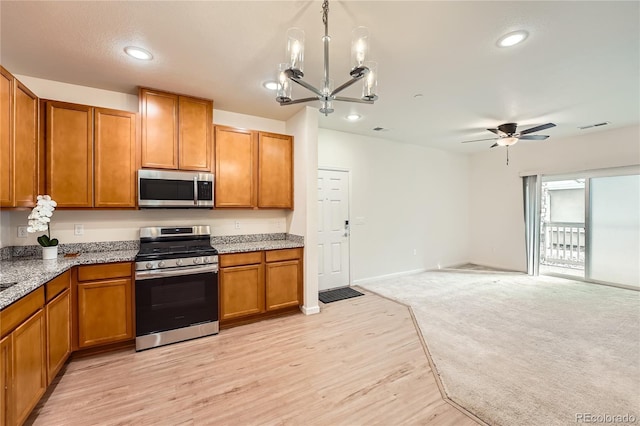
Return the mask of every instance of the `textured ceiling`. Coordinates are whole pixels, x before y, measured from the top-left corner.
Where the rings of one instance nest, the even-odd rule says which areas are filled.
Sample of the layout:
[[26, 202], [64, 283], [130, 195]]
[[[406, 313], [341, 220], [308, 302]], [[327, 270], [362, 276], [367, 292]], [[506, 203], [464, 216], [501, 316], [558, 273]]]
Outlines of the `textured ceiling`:
[[[579, 134], [577, 127], [609, 120], [612, 125], [587, 132], [639, 123], [640, 111], [640, 2], [540, 2], [330, 1], [329, 22], [331, 41], [331, 74], [336, 86], [347, 80], [351, 29], [362, 24], [371, 31], [371, 58], [379, 63], [379, 101], [374, 105], [335, 103], [336, 113], [319, 119], [321, 127], [429, 146], [459, 152], [475, 152], [489, 148], [491, 142], [460, 144], [466, 140], [492, 136], [484, 129], [515, 120], [521, 129], [551, 121], [558, 126], [542, 133], [553, 136], [545, 142], [520, 142], [525, 143], [552, 143], [555, 138]], [[214, 99], [215, 108], [285, 121], [303, 106], [279, 107], [273, 94], [262, 87], [263, 82], [274, 78], [276, 65], [284, 59], [286, 29], [295, 25], [306, 31], [305, 79], [318, 87], [322, 74], [321, 1], [215, 1], [187, 2], [1, 1], [0, 6], [1, 64], [14, 73], [129, 93], [141, 85]], [[495, 47], [496, 40], [504, 33], [523, 28], [531, 34], [523, 44], [508, 49]], [[127, 57], [122, 49], [130, 44], [144, 47], [155, 55], [154, 61], [140, 62]], [[343, 118], [350, 112], [359, 112], [363, 119], [353, 124]], [[310, 95], [303, 88], [294, 87], [294, 98]], [[371, 130], [377, 125], [391, 130], [381, 134]], [[359, 85], [344, 94], [358, 97]]]

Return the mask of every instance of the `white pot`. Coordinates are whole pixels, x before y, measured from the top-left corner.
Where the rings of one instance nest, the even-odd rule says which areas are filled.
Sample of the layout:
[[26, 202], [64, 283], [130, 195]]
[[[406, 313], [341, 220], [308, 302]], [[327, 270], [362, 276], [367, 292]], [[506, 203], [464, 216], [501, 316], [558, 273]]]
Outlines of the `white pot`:
[[58, 255], [58, 247], [57, 245], [55, 246], [43, 247], [42, 250], [43, 261], [44, 260], [56, 259]]

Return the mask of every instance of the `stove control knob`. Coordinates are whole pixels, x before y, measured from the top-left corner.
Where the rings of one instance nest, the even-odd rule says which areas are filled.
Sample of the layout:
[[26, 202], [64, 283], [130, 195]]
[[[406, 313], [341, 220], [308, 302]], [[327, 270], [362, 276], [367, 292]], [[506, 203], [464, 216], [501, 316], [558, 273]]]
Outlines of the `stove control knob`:
[[210, 263], [211, 261], [211, 260], [210, 256], [206, 256], [204, 259], [204, 263]]
[[146, 263], [145, 267], [147, 268], [145, 269], [151, 269], [153, 268], [153, 264], [151, 262], [147, 262], [149, 263]]
[[178, 259], [176, 262], [176, 265], [181, 266], [183, 265], [183, 261], [182, 259]]
[[167, 264], [163, 261], [161, 261], [158, 263], [158, 267], [162, 268], [163, 267]]
[[201, 259], [199, 258], [195, 258], [194, 260], [193, 258], [193, 263], [195, 264], [199, 264], [201, 261]]

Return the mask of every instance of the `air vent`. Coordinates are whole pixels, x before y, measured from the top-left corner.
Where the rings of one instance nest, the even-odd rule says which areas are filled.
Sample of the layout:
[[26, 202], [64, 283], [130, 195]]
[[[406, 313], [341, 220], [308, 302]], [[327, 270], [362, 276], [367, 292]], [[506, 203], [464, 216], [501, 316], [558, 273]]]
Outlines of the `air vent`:
[[375, 131], [380, 132], [384, 132], [389, 131], [389, 129], [381, 127], [376, 127], [372, 129]]
[[610, 124], [610, 122], [606, 121], [604, 122], [598, 123], [585, 126], [581, 126], [577, 129], [584, 130], [596, 127], [605, 126]]

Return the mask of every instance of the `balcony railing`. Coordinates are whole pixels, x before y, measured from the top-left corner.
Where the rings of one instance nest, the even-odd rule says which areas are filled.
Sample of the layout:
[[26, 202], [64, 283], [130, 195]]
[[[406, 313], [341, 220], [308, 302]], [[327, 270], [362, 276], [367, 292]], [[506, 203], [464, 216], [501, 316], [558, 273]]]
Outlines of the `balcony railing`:
[[570, 266], [576, 268], [584, 268], [585, 254], [585, 230], [584, 223], [570, 222], [547, 222], [542, 224], [541, 247], [541, 264], [551, 265]]

